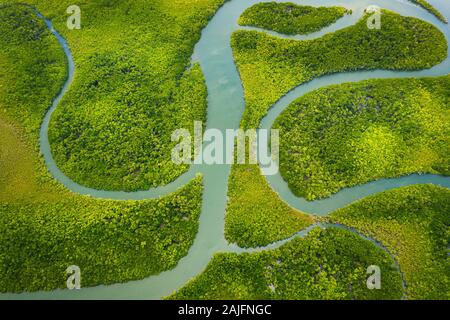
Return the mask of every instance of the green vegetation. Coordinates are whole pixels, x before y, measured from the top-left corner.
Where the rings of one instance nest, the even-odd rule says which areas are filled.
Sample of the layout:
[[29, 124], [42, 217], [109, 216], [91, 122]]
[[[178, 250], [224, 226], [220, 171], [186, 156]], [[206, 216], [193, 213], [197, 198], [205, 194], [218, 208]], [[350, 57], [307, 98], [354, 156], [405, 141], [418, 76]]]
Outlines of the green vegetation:
[[[7, 6], [0, 12], [0, 292], [46, 290], [65, 287], [66, 269], [69, 265], [81, 266], [83, 287], [140, 279], [174, 267], [188, 251], [198, 229], [202, 190], [201, 178], [197, 177], [178, 191], [160, 199], [141, 201], [98, 200], [70, 193], [50, 177], [39, 154], [38, 139], [42, 117], [66, 78], [65, 57], [58, 43], [32, 11], [22, 6]], [[77, 71], [74, 82], [52, 119], [50, 137], [55, 158], [65, 173], [80, 183], [96, 188], [135, 190], [166, 183], [179, 175], [187, 167], [173, 167], [170, 161], [170, 133], [175, 128], [192, 126], [192, 120], [205, 120], [206, 94], [202, 72], [197, 64], [188, 69], [190, 54], [203, 26], [223, 0], [123, 1], [82, 1], [82, 30], [69, 31], [65, 26], [65, 10], [72, 2], [51, 0], [45, 1], [31, 1], [47, 16], [53, 17], [56, 28], [67, 38], [74, 54]], [[448, 111], [448, 76], [434, 79], [373, 81], [322, 89], [298, 101], [312, 108], [284, 114], [278, 123], [294, 130], [284, 137], [295, 142], [302, 127], [300, 123], [288, 124], [303, 112], [318, 122], [309, 147], [322, 156], [327, 168], [334, 170], [325, 191], [311, 183], [312, 194], [324, 195], [342, 186], [341, 175], [346, 176], [348, 185], [383, 176], [419, 171], [449, 174]], [[203, 273], [170, 298], [279, 299], [399, 299], [402, 295], [401, 278], [392, 257], [380, 248], [349, 231], [336, 228], [316, 228], [304, 239], [295, 239], [275, 250], [248, 254], [217, 254]], [[270, 105], [294, 86], [321, 75], [333, 72], [373, 68], [414, 69], [430, 67], [443, 59], [447, 52], [446, 41], [436, 29], [421, 21], [384, 12], [386, 29], [366, 31], [364, 19], [355, 26], [314, 41], [300, 42], [277, 39], [256, 32], [237, 32], [233, 37], [233, 46], [244, 81], [248, 106], [242, 122], [243, 128], [256, 127]], [[360, 201], [333, 214], [331, 220], [353, 227], [378, 240], [396, 255], [408, 284], [408, 297], [419, 299], [449, 299], [450, 275], [449, 247], [450, 190], [432, 186], [414, 186], [380, 194]], [[314, 219], [288, 207], [269, 187], [256, 166], [232, 166], [226, 230], [227, 239], [245, 247], [263, 245], [288, 236], [312, 223]], [[383, 271], [382, 290], [367, 290], [366, 267], [373, 264], [379, 265]], [[350, 139], [348, 164], [339, 149], [343, 141], [337, 132]], [[327, 129], [327, 145], [319, 146], [315, 143]], [[298, 150], [284, 149], [285, 157], [294, 157]], [[313, 108], [316, 101], [325, 102], [320, 111]], [[286, 170], [296, 162], [288, 161]], [[350, 94], [358, 100], [349, 102]]]
[[450, 90], [450, 76], [436, 78], [372, 80], [323, 88], [303, 96], [288, 107], [275, 122], [274, 127], [280, 129], [280, 171], [294, 193], [310, 200], [327, 196], [344, 188], [383, 178], [396, 177], [418, 172], [450, 175]]
[[[349, 71], [357, 69], [387, 68], [394, 69], [415, 69], [429, 67], [445, 58], [447, 51], [446, 41], [442, 34], [432, 26], [422, 21], [412, 18], [405, 18], [393, 13], [384, 11], [383, 22], [385, 27], [380, 30], [368, 30], [364, 18], [356, 25], [313, 41], [293, 41], [275, 38], [259, 32], [239, 31], [233, 35], [232, 44], [245, 91], [246, 107], [241, 126], [245, 128], [257, 127], [261, 119], [272, 104], [293, 87], [320, 75], [340, 71]], [[273, 241], [280, 240], [304, 228], [310, 221], [307, 217], [288, 207], [268, 185], [257, 165], [233, 165], [229, 182], [229, 196], [226, 220], [226, 237], [231, 242], [235, 242], [244, 247], [265, 245]], [[424, 153], [419, 164], [410, 164], [416, 171], [419, 166], [433, 165], [433, 172], [445, 172], [445, 158], [440, 158], [444, 166], [436, 167], [438, 160]], [[423, 93], [422, 103], [428, 101], [425, 96], [428, 89], [424, 87], [418, 94]], [[437, 100], [433, 102], [442, 108], [447, 102]], [[441, 125], [440, 129], [426, 129], [436, 132], [446, 131]], [[433, 113], [423, 117], [423, 121], [437, 115]], [[428, 124], [438, 126], [444, 122], [444, 117], [436, 123]], [[428, 144], [427, 140], [423, 148], [416, 149], [426, 152]], [[445, 146], [438, 154], [444, 154], [449, 148]], [[290, 166], [288, 162], [282, 160], [281, 166]], [[445, 98], [445, 90], [436, 96]], [[321, 147], [314, 142], [307, 147]], [[315, 185], [315, 189], [320, 189], [322, 185]], [[442, 145], [445, 141], [434, 141]], [[282, 151], [288, 147], [282, 145]], [[428, 108], [436, 108], [433, 104]], [[415, 96], [411, 93], [411, 99]]]
[[314, 218], [291, 208], [279, 198], [278, 194], [271, 189], [259, 171], [259, 167], [255, 165], [234, 165], [229, 180], [228, 195], [229, 199], [228, 203], [225, 227], [225, 233], [226, 237], [229, 242], [236, 243], [241, 247], [254, 247], [267, 245], [277, 240], [289, 237], [296, 232], [307, 227], [314, 222]]
[[[400, 299], [402, 295], [402, 285], [401, 276], [394, 266], [394, 261], [390, 255], [370, 242], [349, 231], [336, 228], [329, 228], [325, 230], [316, 227], [304, 239], [297, 238], [275, 250], [241, 254], [229, 253], [216, 255], [209, 264], [204, 272], [170, 297], [172, 299]], [[366, 270], [369, 265], [378, 265], [382, 273], [382, 290], [369, 290], [366, 285], [367, 276]]]
[[74, 3], [69, 0], [49, 0], [45, 2], [35, 0], [30, 2], [47, 16], [52, 18], [56, 29], [66, 38], [74, 56], [76, 71], [74, 81], [52, 117], [49, 133], [52, 153], [59, 168], [69, 177], [80, 184], [97, 189], [134, 191], [168, 183], [187, 170], [187, 166], [174, 165], [170, 158], [173, 143], [170, 138], [172, 130], [184, 127], [193, 130], [193, 120], [204, 121], [206, 116], [206, 88], [198, 66], [188, 69], [193, 48], [200, 37], [200, 31], [224, 0], [197, 0], [188, 2], [184, 0], [158, 1], [149, 0], [103, 1], [83, 1], [77, 4], [81, 7], [81, 30], [69, 30], [66, 25], [66, 8]]
[[82, 283], [84, 287], [102, 284], [109, 284], [138, 279], [175, 267], [180, 258], [186, 255], [198, 230], [202, 187], [201, 178], [197, 178], [181, 190], [164, 198], [157, 200], [123, 202], [107, 200], [93, 200], [87, 197], [63, 195], [57, 200], [30, 201], [24, 200], [12, 203], [0, 202], [0, 292], [16, 292], [65, 288], [67, 276], [64, 270], [71, 265], [78, 265], [82, 271]]
[[236, 31], [232, 36], [232, 45], [236, 62], [242, 79], [245, 93], [246, 109], [241, 123], [244, 128], [253, 128], [258, 127], [260, 121], [270, 107], [282, 96], [294, 87], [319, 76], [337, 72], [378, 69], [401, 70], [414, 70], [432, 67], [446, 58], [447, 54], [447, 45], [444, 35], [435, 27], [421, 20], [409, 17], [403, 17], [395, 13], [383, 10], [383, 29], [368, 29], [366, 23], [366, 15], [357, 24], [313, 40], [305, 41], [300, 41], [277, 38], [258, 31], [248, 31], [244, 30]]
[[80, 266], [83, 274], [82, 286], [114, 283], [142, 278], [174, 267], [181, 257], [186, 255], [198, 229], [202, 190], [201, 178], [197, 177], [187, 185], [176, 192], [160, 199], [144, 201], [122, 201], [98, 200], [70, 193], [49, 176], [39, 152], [38, 142], [40, 122], [53, 97], [57, 94], [66, 76], [65, 59], [62, 49], [43, 23], [27, 7], [14, 5], [0, 8], [0, 231], [0, 292], [14, 292], [52, 289], [65, 286], [67, 266], [74, 264]]
[[409, 0], [412, 2], [417, 4], [421, 6], [437, 17], [440, 20], [445, 23], [448, 23], [447, 19], [433, 6], [431, 4], [424, 0]]
[[407, 295], [409, 299], [450, 299], [450, 258], [449, 254], [450, 232], [450, 189], [429, 185], [416, 185], [385, 192], [362, 200], [337, 211], [330, 216], [332, 220], [355, 228], [379, 241], [395, 255], [399, 263], [407, 284]]
[[31, 10], [22, 6], [8, 6], [0, 9], [0, 125], [1, 132], [0, 167], [0, 200], [9, 202], [23, 198], [34, 196], [34, 191], [38, 189], [50, 194], [50, 190], [44, 189], [45, 183], [49, 180], [45, 168], [35, 169], [39, 165], [38, 156], [38, 148], [39, 130], [43, 115], [63, 83], [66, 76], [65, 57], [61, 47], [54, 37], [48, 32], [43, 22], [34, 15]]
[[[174, 164], [170, 157], [172, 148], [177, 144], [171, 141], [170, 134], [178, 128], [189, 128], [193, 132], [193, 120], [204, 121], [206, 117], [206, 100], [207, 94], [202, 73], [197, 64], [192, 69], [186, 72], [180, 80], [176, 92], [171, 93], [171, 105], [161, 105], [160, 110], [150, 105], [153, 98], [141, 98], [148, 102], [135, 104], [130, 101], [128, 106], [109, 100], [117, 94], [130, 100], [133, 94], [116, 92], [129, 89], [121, 81], [115, 80], [116, 87], [108, 80], [101, 84], [106, 91], [116, 90], [115, 94], [108, 92], [100, 99], [90, 96], [89, 90], [84, 89], [72, 94], [70, 102], [64, 99], [63, 107], [57, 108], [53, 115], [49, 130], [49, 137], [55, 161], [66, 174], [79, 183], [96, 189], [125, 190], [147, 189], [158, 184], [167, 183], [175, 179], [189, 166]], [[117, 67], [117, 61], [99, 62], [89, 74], [95, 83], [105, 77], [96, 75], [95, 69], [110, 75]], [[142, 86], [143, 95], [151, 95], [148, 86]], [[99, 55], [97, 59], [101, 60], [108, 59], [106, 55]], [[131, 76], [141, 82], [140, 75], [135, 74]], [[92, 89], [92, 93], [99, 95], [99, 89]]]
[[[31, 10], [25, 7], [12, 5], [4, 7], [0, 6], [0, 44], [0, 52], [2, 59], [0, 59], [0, 77], [1, 81], [0, 90], [0, 116], [4, 119], [8, 116], [24, 124], [23, 127], [28, 137], [38, 140], [40, 124], [43, 116], [55, 95], [63, 84], [66, 76], [66, 60], [61, 46], [46, 29], [45, 25], [41, 20], [36, 22], [37, 18]], [[14, 148], [8, 151], [12, 152]], [[27, 82], [28, 86], [23, 82]]]
[[317, 31], [333, 23], [343, 16], [347, 13], [347, 9], [340, 7], [323, 7], [301, 6], [289, 2], [285, 3], [267, 2], [269, 3], [259, 3], [245, 10], [238, 20], [239, 25], [248, 26], [252, 26], [267, 29], [286, 34], [305, 34]]

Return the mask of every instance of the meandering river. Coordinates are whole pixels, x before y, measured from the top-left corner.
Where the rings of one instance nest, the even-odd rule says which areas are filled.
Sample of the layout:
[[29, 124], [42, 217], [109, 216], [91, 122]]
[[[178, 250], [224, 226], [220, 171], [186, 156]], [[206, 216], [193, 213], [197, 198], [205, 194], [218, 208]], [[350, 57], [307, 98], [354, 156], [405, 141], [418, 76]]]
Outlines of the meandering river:
[[[42, 18], [63, 47], [69, 66], [68, 78], [60, 93], [53, 102], [42, 123], [40, 141], [40, 147], [48, 169], [53, 177], [73, 192], [99, 198], [118, 199], [122, 200], [155, 198], [165, 195], [184, 185], [198, 173], [203, 173], [204, 192], [198, 233], [188, 255], [181, 259], [175, 268], [142, 280], [106, 286], [100, 286], [71, 291], [63, 290], [18, 294], [1, 294], [0, 299], [159, 299], [169, 294], [203, 271], [215, 252], [241, 252], [275, 248], [288, 240], [280, 241], [263, 248], [245, 250], [227, 243], [224, 236], [224, 220], [227, 198], [228, 177], [230, 172], [230, 165], [194, 165], [184, 174], [170, 184], [146, 191], [130, 192], [120, 192], [96, 190], [79, 185], [63, 174], [57, 166], [52, 156], [48, 139], [48, 126], [52, 114], [70, 85], [75, 71], [73, 59], [68, 44], [53, 27], [50, 21], [37, 13]], [[234, 62], [230, 42], [231, 33], [241, 28], [237, 23], [237, 19], [245, 9], [264, 0], [232, 0], [223, 5], [202, 32], [201, 38], [195, 47], [192, 60], [200, 63], [205, 77], [208, 90], [208, 114], [207, 127], [222, 130], [237, 129], [245, 106], [241, 81]], [[326, 199], [310, 202], [294, 196], [280, 174], [266, 177], [270, 185], [288, 204], [304, 212], [320, 215], [324, 215], [366, 196], [386, 190], [412, 184], [429, 183], [450, 187], [450, 177], [431, 175], [414, 175], [393, 179], [385, 179], [346, 189]], [[300, 5], [327, 6], [340, 5], [352, 10], [353, 13], [342, 18], [332, 25], [310, 35], [287, 37], [301, 40], [316, 38], [354, 24], [359, 20], [367, 6], [375, 4], [403, 15], [416, 17], [433, 24], [446, 36], [447, 42], [450, 38], [450, 27], [423, 9], [404, 0], [289, 0]], [[261, 123], [261, 127], [269, 129], [276, 118], [292, 101], [313, 90], [329, 85], [378, 78], [440, 76], [450, 73], [450, 60], [447, 56], [445, 61], [430, 69], [411, 72], [383, 71], [383, 70], [342, 73], [324, 76], [295, 88], [277, 102], [270, 110]], [[429, 1], [446, 16], [450, 15], [450, 3], [437, 0]], [[308, 229], [292, 236], [304, 236]]]

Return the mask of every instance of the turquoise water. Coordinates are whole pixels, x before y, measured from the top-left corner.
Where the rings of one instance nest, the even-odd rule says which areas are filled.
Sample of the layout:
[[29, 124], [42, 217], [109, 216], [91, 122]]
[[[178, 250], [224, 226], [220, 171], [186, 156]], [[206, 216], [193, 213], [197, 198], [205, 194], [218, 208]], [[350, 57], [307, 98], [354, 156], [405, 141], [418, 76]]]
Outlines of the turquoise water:
[[[100, 286], [73, 291], [65, 290], [19, 294], [0, 294], [1, 299], [158, 299], [171, 293], [202, 271], [215, 252], [235, 251], [240, 252], [247, 251], [227, 243], [224, 237], [224, 219], [227, 196], [227, 188], [230, 165], [196, 165], [174, 182], [167, 185], [146, 191], [132, 192], [116, 192], [95, 190], [79, 185], [71, 180], [60, 171], [52, 158], [47, 133], [51, 115], [70, 84], [75, 71], [72, 56], [66, 42], [53, 28], [50, 21], [45, 21], [63, 47], [68, 60], [69, 70], [68, 80], [46, 115], [41, 128], [40, 146], [48, 169], [55, 178], [73, 192], [90, 195], [97, 198], [122, 199], [148, 199], [162, 196], [173, 191], [187, 183], [198, 172], [204, 175], [204, 190], [199, 232], [187, 256], [180, 260], [176, 268], [142, 280], [107, 286]], [[249, 0], [231, 0], [221, 8], [203, 31], [201, 39], [195, 48], [192, 60], [200, 63], [205, 76], [208, 92], [208, 114], [207, 127], [223, 130], [237, 128], [244, 108], [243, 90], [233, 59], [230, 44], [231, 33], [240, 28], [236, 22], [241, 13], [252, 4], [267, 1]], [[413, 175], [396, 179], [385, 179], [343, 190], [330, 198], [318, 201], [308, 202], [293, 195], [280, 175], [266, 177], [269, 183], [282, 199], [294, 207], [305, 212], [323, 215], [354, 201], [375, 193], [401, 186], [422, 183], [432, 183], [450, 187], [450, 178], [432, 175]], [[430, 69], [415, 72], [367, 71], [335, 74], [316, 79], [293, 90], [275, 104], [261, 123], [261, 128], [270, 128], [274, 120], [289, 103], [312, 90], [329, 85], [375, 78], [408, 77], [447, 75], [450, 71], [450, 61], [448, 57], [443, 63]], [[367, 6], [375, 4], [407, 16], [413, 16], [432, 23], [442, 31], [448, 40], [450, 36], [450, 28], [424, 10], [406, 1], [382, 0], [331, 0], [326, 2], [318, 0], [290, 0], [293, 2], [306, 5], [342, 5], [352, 10], [353, 14], [318, 32], [305, 36], [294, 36], [298, 39], [312, 39], [353, 24], [358, 20]], [[450, 12], [449, 4], [440, 4], [435, 0], [432, 2], [447, 16]], [[277, 247], [286, 241], [284, 240], [265, 247], [267, 249]], [[305, 236], [306, 230], [293, 236]]]

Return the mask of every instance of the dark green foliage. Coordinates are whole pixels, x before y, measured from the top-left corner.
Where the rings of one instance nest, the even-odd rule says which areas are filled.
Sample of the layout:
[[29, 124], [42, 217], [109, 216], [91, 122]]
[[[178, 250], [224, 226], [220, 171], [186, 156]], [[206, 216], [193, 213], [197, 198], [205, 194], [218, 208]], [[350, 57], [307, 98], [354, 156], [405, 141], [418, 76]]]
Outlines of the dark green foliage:
[[[300, 238], [295, 239], [275, 250], [249, 254], [237, 254], [233, 253], [217, 254], [209, 264], [204, 272], [170, 297], [172, 299], [400, 299], [402, 295], [402, 283], [400, 273], [395, 269], [393, 260], [390, 255], [372, 243], [348, 231], [335, 228], [329, 228], [325, 230], [316, 227], [304, 239]], [[378, 265], [382, 273], [382, 288], [378, 290], [369, 290], [366, 285], [367, 276], [366, 270], [369, 265]]]
[[385, 192], [366, 198], [336, 212], [331, 215], [332, 220], [355, 228], [379, 241], [385, 246], [396, 256], [407, 283], [407, 298], [412, 299], [450, 299], [450, 258], [449, 254], [450, 232], [450, 189], [429, 185], [416, 185]]
[[384, 10], [382, 15], [383, 27], [379, 29], [368, 29], [366, 22], [367, 16], [363, 17], [357, 24], [324, 36], [318, 39], [307, 41], [301, 41], [281, 39], [256, 31], [249, 31], [243, 30], [235, 32], [232, 37], [232, 45], [235, 57], [244, 86], [246, 107], [242, 121], [243, 128], [257, 127], [261, 119], [272, 104], [294, 87], [319, 76], [332, 73], [357, 70], [385, 69], [394, 70], [415, 70], [432, 67], [442, 61], [447, 55], [447, 45], [444, 35], [435, 27], [421, 20], [409, 17], [403, 17], [397, 14]]
[[311, 200], [316, 198], [325, 197], [343, 188], [365, 183], [377, 179], [395, 177], [416, 172], [423, 172], [450, 175], [450, 89], [450, 76], [437, 78], [372, 80], [351, 84], [346, 84], [320, 89], [301, 97], [285, 110], [276, 121], [274, 127], [280, 129], [280, 172], [295, 194]]
[[342, 7], [323, 7], [301, 6], [289, 2], [283, 3], [269, 2], [267, 3], [259, 3], [245, 10], [238, 20], [239, 24], [245, 26], [252, 26], [267, 29], [286, 34], [305, 34], [317, 31], [333, 23], [344, 15], [348, 11]]

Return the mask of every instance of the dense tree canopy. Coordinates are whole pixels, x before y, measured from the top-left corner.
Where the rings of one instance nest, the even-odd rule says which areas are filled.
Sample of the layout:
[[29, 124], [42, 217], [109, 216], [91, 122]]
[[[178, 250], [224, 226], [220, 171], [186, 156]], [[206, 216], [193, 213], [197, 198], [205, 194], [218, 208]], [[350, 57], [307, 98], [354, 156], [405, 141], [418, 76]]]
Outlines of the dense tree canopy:
[[[39, 151], [38, 140], [42, 118], [67, 76], [66, 59], [59, 44], [32, 10], [23, 6], [0, 7], [0, 292], [47, 290], [65, 287], [67, 265], [81, 266], [84, 287], [140, 279], [173, 268], [186, 255], [197, 233], [202, 199], [202, 181], [200, 175], [172, 194], [154, 200], [134, 201], [99, 200], [69, 192], [49, 175]], [[65, 10], [72, 2], [68, 0], [31, 0], [67, 39], [73, 53], [77, 71], [73, 83], [52, 118], [49, 136], [57, 164], [69, 177], [86, 186], [111, 190], [136, 190], [167, 183], [186, 171], [186, 166], [175, 167], [170, 160], [170, 133], [177, 127], [192, 129], [193, 120], [206, 120], [206, 88], [199, 64], [190, 65], [189, 57], [202, 28], [224, 0], [126, 0], [83, 1], [82, 6], [82, 30], [67, 30]], [[169, 298], [180, 299], [400, 299], [403, 293], [401, 272], [394, 266], [397, 259], [406, 282], [409, 299], [449, 299], [450, 273], [449, 257], [450, 191], [441, 187], [418, 185], [382, 193], [357, 202], [333, 213], [328, 220], [349, 226], [377, 240], [394, 255], [349, 230], [333, 227], [313, 229], [305, 238], [297, 238], [274, 250], [242, 254], [232, 253], [217, 254], [202, 273]], [[282, 129], [281, 172], [295, 192], [310, 199], [327, 196], [341, 188], [375, 179], [417, 172], [449, 174], [449, 76], [439, 78], [375, 80], [320, 89], [297, 100], [277, 120], [276, 127]], [[251, 31], [237, 31], [232, 38], [232, 47], [243, 82], [247, 106], [240, 126], [254, 129], [273, 103], [294, 87], [319, 76], [336, 72], [377, 69], [416, 70], [436, 65], [448, 55], [445, 37], [434, 27], [422, 21], [383, 11], [383, 29], [368, 30], [364, 18], [356, 25], [312, 41], [290, 41]], [[268, 185], [256, 165], [234, 165], [231, 172], [225, 233], [228, 240], [244, 247], [262, 246], [289, 236], [319, 220], [288, 207]], [[311, 32], [334, 21], [344, 13], [334, 8], [304, 9], [290, 4], [263, 4], [248, 9], [240, 22], [288, 33]], [[367, 266], [376, 264], [382, 268], [383, 290], [367, 290]], [[424, 0], [413, 0], [438, 15]], [[295, 20], [300, 15], [308, 19]]]
[[[74, 194], [66, 190], [49, 175], [39, 151], [39, 130], [43, 115], [58, 92], [66, 76], [66, 61], [60, 45], [41, 20], [29, 8], [14, 5], [0, 8], [0, 267], [0, 292], [15, 292], [56, 289], [66, 286], [66, 268], [70, 265], [78, 265], [83, 272], [82, 286], [108, 284], [142, 278], [174, 267], [181, 258], [186, 255], [198, 231], [198, 219], [201, 207], [202, 184], [200, 176], [176, 192], [157, 200], [135, 201], [122, 201], [100, 200]], [[201, 77], [200, 70], [196, 67], [189, 73]], [[183, 86], [188, 87], [188, 80], [182, 79]]]
[[74, 2], [67, 0], [28, 1], [38, 7], [46, 16], [51, 17], [56, 29], [66, 38], [73, 54], [76, 70], [74, 81], [52, 117], [49, 133], [53, 156], [60, 169], [73, 180], [83, 185], [98, 189], [131, 191], [166, 184], [187, 170], [187, 166], [174, 165], [169, 157], [174, 143], [169, 139], [173, 130], [181, 128], [193, 129], [193, 120], [202, 121], [206, 120], [206, 88], [199, 66], [189, 69], [192, 51], [201, 34], [201, 30], [224, 0], [202, 0], [188, 1], [182, 0], [160, 1], [149, 0], [103, 1], [84, 1], [81, 5], [81, 30], [69, 30], [66, 25], [66, 8]]
[[433, 6], [428, 2], [424, 0], [409, 0], [412, 2], [417, 4], [421, 6], [437, 17], [440, 20], [446, 23], [448, 23], [447, 19]]
[[277, 38], [258, 31], [238, 30], [232, 36], [232, 45], [235, 58], [243, 83], [245, 93], [246, 107], [241, 125], [246, 128], [256, 128], [267, 111], [278, 99], [296, 86], [322, 75], [339, 72], [359, 70], [385, 69], [394, 70], [415, 70], [429, 68], [444, 60], [447, 55], [447, 45], [445, 37], [436, 27], [416, 18], [404, 17], [389, 11], [383, 10], [382, 17], [383, 25], [382, 29], [368, 29], [366, 22], [367, 16], [363, 17], [357, 24], [313, 40], [301, 41]]
[[342, 7], [322, 7], [300, 6], [289, 2], [283, 3], [269, 2], [267, 3], [259, 3], [247, 9], [239, 18], [238, 23], [244, 26], [253, 26], [271, 30], [285, 34], [305, 34], [317, 31], [331, 24], [343, 16], [348, 10]]
[[[217, 254], [209, 264], [204, 272], [171, 296], [170, 299], [400, 299], [403, 293], [401, 276], [394, 266], [394, 261], [390, 255], [372, 243], [348, 231], [335, 228], [328, 228], [324, 230], [315, 227], [304, 239], [300, 238], [294, 239], [278, 249], [252, 253], [237, 254], [233, 253]], [[382, 290], [371, 290], [367, 288], [366, 281], [368, 276], [366, 270], [371, 265], [378, 265], [382, 271]]]
[[258, 165], [233, 165], [229, 181], [228, 197], [229, 198], [225, 223], [225, 234], [228, 241], [232, 243], [236, 243], [242, 247], [254, 247], [267, 245], [277, 240], [287, 238], [299, 230], [303, 229], [315, 221], [313, 217], [293, 209], [280, 199], [276, 192], [271, 189], [260, 172]]
[[280, 172], [295, 194], [311, 200], [320, 197], [325, 197], [343, 188], [365, 183], [377, 179], [395, 177], [416, 172], [450, 175], [450, 90], [450, 75], [438, 78], [370, 80], [353, 84], [345, 84], [320, 89], [302, 97], [289, 106], [276, 121], [274, 127], [280, 129]]
[[415, 185], [385, 192], [366, 198], [336, 212], [331, 215], [331, 220], [354, 228], [380, 242], [390, 250], [397, 258], [406, 281], [407, 287], [407, 299], [450, 299], [450, 260], [449, 256], [450, 216], [450, 189], [429, 185]]

